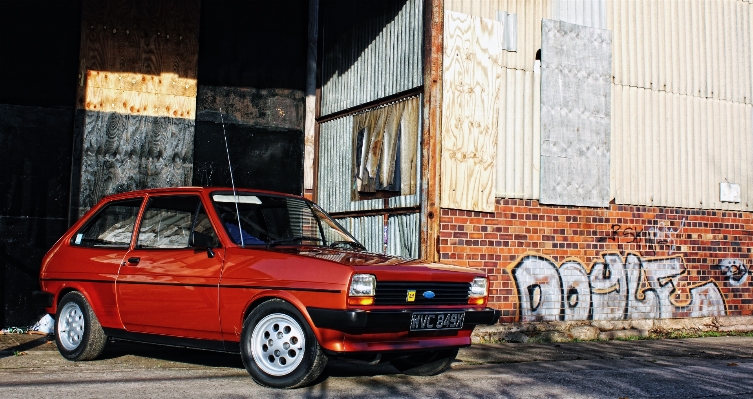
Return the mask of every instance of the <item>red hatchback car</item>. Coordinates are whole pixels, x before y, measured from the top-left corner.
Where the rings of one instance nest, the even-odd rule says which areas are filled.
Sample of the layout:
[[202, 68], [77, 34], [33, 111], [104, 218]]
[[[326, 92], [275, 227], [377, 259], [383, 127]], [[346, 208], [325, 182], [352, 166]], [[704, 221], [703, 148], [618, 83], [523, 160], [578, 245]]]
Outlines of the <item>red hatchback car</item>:
[[46, 302], [47, 311], [56, 316], [55, 336], [60, 353], [69, 360], [90, 360], [100, 355], [109, 338], [240, 353], [246, 369], [256, 382], [268, 387], [289, 388], [308, 384], [319, 375], [330, 358], [371, 362], [390, 362], [405, 374], [432, 375], [444, 371], [456, 356], [458, 348], [470, 345], [474, 325], [496, 323], [500, 312], [486, 307], [488, 281], [484, 273], [476, 270], [370, 253], [317, 205], [301, 197], [270, 192], [216, 188], [188, 187], [135, 191], [106, 197], [75, 224], [44, 257], [40, 273], [41, 292], [34, 293]]

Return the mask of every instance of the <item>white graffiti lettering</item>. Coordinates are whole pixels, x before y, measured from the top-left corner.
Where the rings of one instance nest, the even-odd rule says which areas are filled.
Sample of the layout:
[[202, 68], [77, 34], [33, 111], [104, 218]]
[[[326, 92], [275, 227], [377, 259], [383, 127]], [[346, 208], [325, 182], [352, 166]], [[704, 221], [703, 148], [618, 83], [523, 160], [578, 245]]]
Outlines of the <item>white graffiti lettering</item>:
[[[617, 253], [603, 253], [603, 261], [594, 262], [589, 272], [578, 259], [567, 260], [558, 267], [556, 263], [545, 256], [536, 254], [526, 255], [510, 267], [518, 290], [522, 322], [543, 321], [612, 320], [715, 316], [726, 315], [726, 304], [719, 288], [713, 280], [698, 284], [681, 286], [680, 279], [687, 272], [682, 256], [663, 257], [644, 259], [637, 253], [629, 253], [624, 257]], [[688, 294], [682, 295], [684, 289]]]

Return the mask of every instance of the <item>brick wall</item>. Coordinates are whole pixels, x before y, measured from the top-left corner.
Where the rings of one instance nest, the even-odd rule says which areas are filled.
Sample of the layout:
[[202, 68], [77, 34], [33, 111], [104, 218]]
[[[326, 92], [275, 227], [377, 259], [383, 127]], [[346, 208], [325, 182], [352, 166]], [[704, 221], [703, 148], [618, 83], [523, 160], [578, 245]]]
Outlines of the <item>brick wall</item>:
[[497, 199], [494, 214], [442, 208], [439, 252], [442, 262], [482, 269], [490, 275], [490, 305], [503, 311], [502, 322], [651, 319], [662, 318], [753, 315], [753, 214], [745, 212], [612, 205], [607, 209], [539, 205], [538, 201]]

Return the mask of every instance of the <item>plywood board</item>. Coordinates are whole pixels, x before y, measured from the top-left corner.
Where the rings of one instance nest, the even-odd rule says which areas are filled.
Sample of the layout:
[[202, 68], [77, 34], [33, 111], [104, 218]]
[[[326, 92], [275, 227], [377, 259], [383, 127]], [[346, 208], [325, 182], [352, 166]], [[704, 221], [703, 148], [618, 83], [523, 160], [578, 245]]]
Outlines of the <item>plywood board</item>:
[[443, 100], [442, 111], [443, 119], [441, 141], [441, 207], [489, 212], [494, 211], [494, 196], [496, 151], [501, 95], [499, 87], [503, 70], [500, 64], [500, 54], [503, 25], [499, 22], [450, 11], [445, 13], [445, 39], [443, 77]]
[[611, 92], [611, 32], [553, 20], [544, 20], [542, 24], [541, 130], [541, 183], [540, 202], [547, 204], [552, 204], [603, 207], [608, 206], [610, 186]]

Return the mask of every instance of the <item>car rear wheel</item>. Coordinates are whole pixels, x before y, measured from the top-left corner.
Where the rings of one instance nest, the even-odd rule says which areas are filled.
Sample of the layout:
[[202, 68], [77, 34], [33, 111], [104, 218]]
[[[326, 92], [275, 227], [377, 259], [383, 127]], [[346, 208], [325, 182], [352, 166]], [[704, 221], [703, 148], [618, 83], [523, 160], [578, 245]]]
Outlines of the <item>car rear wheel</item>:
[[241, 355], [245, 367], [256, 383], [263, 386], [278, 388], [295, 388], [303, 386], [315, 380], [321, 374], [328, 360], [309, 325], [297, 309], [286, 301], [275, 299], [265, 302], [252, 311], [244, 322], [241, 344]]
[[58, 349], [62, 356], [69, 360], [75, 361], [90, 360], [97, 358], [102, 352], [105, 346], [107, 339], [97, 318], [84, 296], [78, 292], [70, 292], [63, 297], [58, 306], [55, 325], [55, 337]]
[[450, 368], [452, 361], [456, 358], [458, 351], [457, 347], [454, 349], [441, 350], [422, 352], [418, 352], [405, 357], [392, 360], [392, 365], [404, 374], [418, 376], [431, 376], [439, 374]]

